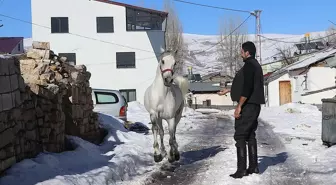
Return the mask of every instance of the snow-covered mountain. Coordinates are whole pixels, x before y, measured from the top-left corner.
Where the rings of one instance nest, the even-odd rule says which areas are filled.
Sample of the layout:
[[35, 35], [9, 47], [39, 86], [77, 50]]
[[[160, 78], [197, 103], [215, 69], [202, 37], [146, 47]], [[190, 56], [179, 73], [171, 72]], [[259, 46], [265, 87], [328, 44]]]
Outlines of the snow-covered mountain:
[[[203, 75], [208, 73], [220, 71], [222, 69], [222, 65], [218, 60], [217, 46], [219, 41], [219, 35], [213, 35], [209, 36], [192, 34], [184, 34], [184, 40], [188, 47], [188, 52], [185, 65], [193, 67], [193, 72]], [[278, 56], [278, 52], [277, 48], [287, 48], [291, 47], [295, 51], [294, 43], [298, 43], [302, 39], [304, 38], [304, 34], [297, 35], [283, 34], [263, 34], [262, 41], [262, 47], [261, 52], [262, 60], [262, 64], [270, 63], [276, 60], [274, 57]], [[312, 39], [325, 36], [327, 34], [324, 32], [312, 32], [310, 36]], [[251, 34], [247, 36], [250, 41], [255, 41], [255, 34]]]
[[[193, 73], [198, 73], [202, 75], [207, 74], [213, 72], [219, 72], [222, 68], [222, 64], [218, 60], [217, 46], [219, 41], [219, 35], [208, 35], [186, 34], [185, 32], [184, 37], [185, 44], [188, 46], [187, 53], [185, 60], [185, 67], [193, 66]], [[262, 57], [262, 64], [269, 63], [275, 61], [275, 58], [279, 52], [278, 52], [277, 48], [286, 48], [291, 47], [295, 50], [294, 43], [300, 42], [300, 40], [304, 38], [304, 34], [297, 35], [285, 34], [263, 34], [262, 41], [262, 49], [261, 53]], [[326, 32], [314, 32], [310, 34], [312, 39], [319, 37], [324, 37], [326, 34]], [[25, 49], [28, 49], [32, 44], [32, 39], [27, 37], [24, 41]], [[253, 34], [248, 35], [249, 40], [254, 41], [256, 36]]]

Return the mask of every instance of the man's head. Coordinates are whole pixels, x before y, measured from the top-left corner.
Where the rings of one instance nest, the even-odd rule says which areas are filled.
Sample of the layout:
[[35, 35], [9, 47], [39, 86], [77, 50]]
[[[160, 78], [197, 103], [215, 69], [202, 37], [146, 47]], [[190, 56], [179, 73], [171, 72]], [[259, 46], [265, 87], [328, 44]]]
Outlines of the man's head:
[[252, 57], [255, 58], [256, 50], [256, 48], [253, 42], [248, 41], [242, 44], [241, 55], [244, 60], [248, 58], [248, 57]]

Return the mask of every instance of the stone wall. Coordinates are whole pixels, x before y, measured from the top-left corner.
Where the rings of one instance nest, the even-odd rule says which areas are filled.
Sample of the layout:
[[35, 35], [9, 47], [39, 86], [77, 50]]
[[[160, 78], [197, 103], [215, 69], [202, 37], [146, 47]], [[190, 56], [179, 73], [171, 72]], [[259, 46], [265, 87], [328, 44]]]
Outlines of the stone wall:
[[78, 136], [93, 142], [99, 139], [100, 134], [97, 114], [93, 112], [93, 104], [89, 82], [91, 74], [87, 72], [85, 66], [72, 66], [67, 63], [66, 58], [57, 56], [50, 50], [49, 43], [33, 42], [33, 48], [23, 55], [0, 58], [0, 149], [0, 173], [15, 163], [27, 158], [33, 157], [42, 151], [55, 152], [61, 152], [65, 150], [65, 135], [73, 135]]
[[28, 91], [20, 74], [19, 61], [15, 58], [1, 58], [0, 61], [0, 123], [0, 162], [1, 160], [0, 168], [0, 172], [9, 167], [16, 162], [28, 157], [32, 157], [40, 152], [37, 140], [39, 140], [36, 128], [37, 124], [37, 120], [34, 116], [36, 112], [34, 108], [34, 103], [31, 95]]

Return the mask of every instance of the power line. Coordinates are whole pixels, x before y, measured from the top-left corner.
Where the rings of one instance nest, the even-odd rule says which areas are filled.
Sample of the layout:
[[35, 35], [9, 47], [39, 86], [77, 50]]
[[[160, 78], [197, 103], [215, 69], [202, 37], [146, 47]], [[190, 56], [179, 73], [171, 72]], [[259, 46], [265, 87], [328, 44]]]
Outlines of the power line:
[[251, 14], [251, 11], [243, 10], [228, 8], [221, 7], [208, 5], [195, 3], [181, 0], [174, 0], [174, 1], [182, 3], [194, 5], [199, 6], [211, 8], [225, 10], [239, 12], [247, 13]]
[[[274, 39], [266, 37], [266, 36], [261, 35], [259, 36], [265, 38], [263, 39], [271, 40], [273, 41], [286, 43], [297, 44], [304, 43], [302, 42], [286, 41], [282, 40]], [[332, 33], [332, 34], [327, 35], [323, 37], [315, 39], [311, 39], [310, 41], [316, 41], [327, 38], [331, 36], [336, 35], [336, 33]]]
[[329, 20], [328, 19], [329, 22], [336, 26], [336, 25], [333, 21]]
[[210, 50], [211, 49], [215, 47], [221, 43], [227, 38], [231, 35], [237, 30], [244, 24], [246, 23], [246, 21], [253, 15], [249, 15], [242, 23], [227, 35], [223, 38], [221, 38], [221, 40], [214, 45], [204, 50], [194, 54], [196, 55], [202, 53], [203, 53]]
[[[118, 46], [131, 49], [137, 50], [145, 52], [153, 53], [159, 55], [161, 55], [161, 53], [158, 53], [151, 51], [138, 48], [136, 48], [120, 44], [115, 43], [102, 40], [86, 36], [74, 33], [69, 32], [68, 34], [88, 39], [93, 40], [104, 43]], [[13, 17], [2, 14], [0, 14], [0, 16], [8, 18], [14, 20], [22, 22], [33, 25], [44, 28], [52, 30], [50, 29], [52, 28], [38, 24], [31, 22], [20, 19]]]
[[[155, 52], [144, 50], [136, 48], [125, 46], [126, 45], [117, 44], [110, 42], [104, 41], [97, 39], [80, 35], [79, 34], [69, 33], [69, 34], [85, 38], [90, 39], [91, 39], [102, 42], [109, 44], [116, 45], [129, 48], [138, 50], [143, 51], [152, 52], [150, 53], [155, 53]], [[1, 14], [0, 15], [1, 16], [6, 17], [8, 18], [22, 22], [23, 22], [34, 25], [48, 29], [52, 29], [49, 27], [41, 25], [31, 22], [23, 20], [9, 16]], [[150, 80], [155, 78], [155, 76], [150, 78], [149, 78], [141, 82], [137, 82], [137, 85], [135, 86], [141, 85], [149, 81]], [[141, 58], [136, 60], [144, 60], [152, 58], [157, 58], [155, 57], [150, 57], [146, 58]], [[117, 62], [112, 62], [109, 64], [113, 64]], [[104, 63], [99, 63], [101, 64], [95, 64], [97, 65], [101, 65]], [[90, 65], [96, 65], [94, 64], [87, 64]]]

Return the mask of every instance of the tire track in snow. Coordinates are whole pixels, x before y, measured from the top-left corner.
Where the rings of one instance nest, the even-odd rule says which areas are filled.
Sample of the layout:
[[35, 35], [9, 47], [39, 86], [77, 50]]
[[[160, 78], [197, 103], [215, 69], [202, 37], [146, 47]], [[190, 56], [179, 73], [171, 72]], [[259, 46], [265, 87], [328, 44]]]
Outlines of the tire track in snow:
[[[150, 178], [147, 178], [143, 184], [148, 185], [183, 185], [224, 184], [234, 184], [283, 185], [306, 185], [315, 184], [305, 175], [304, 171], [296, 161], [288, 155], [285, 146], [274, 132], [270, 126], [260, 121], [257, 133], [259, 164], [261, 174], [254, 174], [242, 179], [235, 180], [227, 176], [236, 169], [236, 153], [233, 138], [234, 129], [232, 120], [220, 118], [215, 123], [208, 121], [204, 127], [187, 133], [180, 133], [178, 137], [191, 139], [191, 142], [181, 149], [181, 158], [180, 162], [173, 163], [163, 162], [160, 170], [153, 173]], [[222, 162], [216, 159], [218, 152], [226, 158], [221, 158]]]
[[259, 147], [259, 154], [258, 152], [259, 160], [259, 164], [261, 175], [272, 178], [264, 178], [263, 184], [272, 185], [308, 185], [313, 184], [309, 178], [304, 174], [305, 170], [301, 167], [297, 161], [290, 156], [287, 151], [285, 146], [269, 125], [260, 121], [259, 122], [259, 126], [257, 132], [257, 139]]
[[183, 134], [181, 132], [180, 137], [191, 139], [192, 141], [184, 147], [181, 151], [181, 158], [180, 162], [176, 162], [172, 164], [165, 162], [161, 167], [160, 171], [154, 172], [152, 176], [146, 180], [145, 185], [185, 185], [190, 184], [199, 173], [207, 171], [209, 167], [206, 159], [213, 157], [220, 152], [225, 151], [225, 140], [229, 137], [233, 136], [229, 134], [232, 132], [233, 127], [231, 128], [228, 124], [224, 124], [215, 120], [204, 120], [208, 122], [203, 127], [193, 131]]

